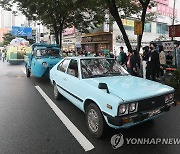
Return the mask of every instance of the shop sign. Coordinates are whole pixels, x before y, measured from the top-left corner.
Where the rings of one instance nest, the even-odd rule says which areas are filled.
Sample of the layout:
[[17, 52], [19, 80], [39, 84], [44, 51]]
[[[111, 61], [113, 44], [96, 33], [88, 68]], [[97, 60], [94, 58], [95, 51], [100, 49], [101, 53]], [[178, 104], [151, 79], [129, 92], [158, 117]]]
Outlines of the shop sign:
[[180, 37], [180, 25], [172, 25], [170, 26], [169, 27], [169, 37]]
[[134, 20], [132, 20], [122, 19], [122, 22], [124, 26], [127, 26], [134, 27]]
[[142, 33], [142, 22], [138, 20], [135, 20], [134, 23], [134, 34], [137, 35], [141, 35]]
[[157, 2], [165, 5], [169, 5], [169, 0], [154, 0]]
[[70, 35], [74, 34], [75, 32], [75, 27], [74, 26], [71, 28], [66, 28], [63, 33], [63, 36]]
[[[157, 13], [165, 16], [173, 17], [173, 8], [170, 7], [159, 3], [157, 5]], [[177, 11], [175, 8], [174, 16], [177, 16]]]
[[164, 51], [174, 51], [174, 42], [173, 41], [171, 42], [162, 42], [162, 46], [163, 44]]

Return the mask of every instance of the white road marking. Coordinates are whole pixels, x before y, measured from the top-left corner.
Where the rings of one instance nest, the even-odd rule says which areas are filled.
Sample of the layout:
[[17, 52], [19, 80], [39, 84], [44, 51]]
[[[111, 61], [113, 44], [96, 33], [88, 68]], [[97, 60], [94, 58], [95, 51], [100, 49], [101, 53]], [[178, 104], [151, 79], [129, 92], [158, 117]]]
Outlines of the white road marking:
[[46, 101], [48, 104], [59, 118], [64, 124], [71, 133], [79, 143], [84, 149], [85, 151], [89, 151], [95, 148], [89, 140], [80, 132], [77, 128], [66, 116], [55, 104], [46, 94], [39, 86], [35, 86], [35, 87]]
[[25, 75], [26, 73], [25, 69], [21, 67], [21, 71], [22, 70]]

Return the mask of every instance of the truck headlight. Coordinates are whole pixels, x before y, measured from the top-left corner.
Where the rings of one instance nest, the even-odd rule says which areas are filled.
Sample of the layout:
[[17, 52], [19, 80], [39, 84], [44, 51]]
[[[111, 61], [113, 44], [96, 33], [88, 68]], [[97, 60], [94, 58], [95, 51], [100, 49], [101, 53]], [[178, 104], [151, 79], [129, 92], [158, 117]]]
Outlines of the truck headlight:
[[128, 113], [128, 104], [121, 104], [119, 107], [119, 115], [126, 114]]
[[48, 65], [48, 63], [44, 62], [42, 64], [43, 67], [47, 67]]

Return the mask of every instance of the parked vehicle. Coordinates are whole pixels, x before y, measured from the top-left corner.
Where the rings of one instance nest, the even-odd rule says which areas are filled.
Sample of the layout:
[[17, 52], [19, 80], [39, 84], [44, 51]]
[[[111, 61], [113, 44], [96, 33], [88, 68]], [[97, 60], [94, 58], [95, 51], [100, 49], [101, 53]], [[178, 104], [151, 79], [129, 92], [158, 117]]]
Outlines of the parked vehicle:
[[36, 77], [45, 77], [43, 76], [49, 77], [49, 73], [50, 69], [62, 59], [62, 57], [60, 54], [60, 50], [59, 45], [55, 44], [48, 44], [40, 43], [36, 43], [34, 44], [33, 44], [31, 48], [32, 48], [31, 52], [29, 53], [28, 54], [25, 58], [26, 66], [25, 64], [26, 69], [26, 73], [27, 77], [30, 77], [31, 74]]
[[20, 62], [23, 62], [24, 60], [24, 56], [26, 53], [26, 49], [28, 48], [29, 42], [23, 38], [16, 38], [11, 41], [9, 46], [7, 46], [7, 61], [11, 64], [16, 64]]
[[50, 80], [54, 87], [54, 95], [55, 99], [59, 99], [62, 95], [70, 101], [86, 114], [86, 122], [89, 130], [91, 134], [98, 138], [102, 137], [105, 131], [106, 125], [114, 128], [118, 128], [129, 127], [138, 124], [156, 117], [156, 116], [168, 111], [172, 107], [170, 106], [176, 105], [174, 98], [174, 90], [173, 88], [156, 82], [133, 76], [129, 75], [127, 71], [119, 64], [113, 59], [108, 58], [94, 57], [67, 57], [62, 60], [53, 67], [50, 71]]

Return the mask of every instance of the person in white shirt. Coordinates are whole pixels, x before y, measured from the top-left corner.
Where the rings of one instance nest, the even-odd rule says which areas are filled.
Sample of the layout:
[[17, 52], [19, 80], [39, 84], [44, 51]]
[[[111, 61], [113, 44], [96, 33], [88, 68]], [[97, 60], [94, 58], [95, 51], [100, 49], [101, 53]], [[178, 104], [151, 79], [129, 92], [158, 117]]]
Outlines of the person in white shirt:
[[4, 50], [2, 53], [2, 59], [4, 63], [6, 56]]
[[160, 75], [163, 76], [164, 74], [164, 69], [166, 62], [166, 58], [163, 46], [161, 46], [163, 45], [159, 46], [159, 54], [160, 68]]

